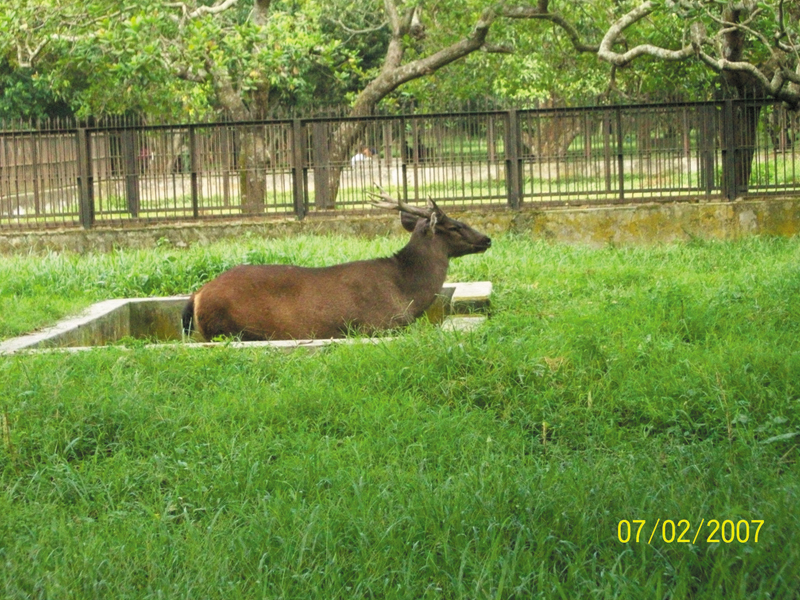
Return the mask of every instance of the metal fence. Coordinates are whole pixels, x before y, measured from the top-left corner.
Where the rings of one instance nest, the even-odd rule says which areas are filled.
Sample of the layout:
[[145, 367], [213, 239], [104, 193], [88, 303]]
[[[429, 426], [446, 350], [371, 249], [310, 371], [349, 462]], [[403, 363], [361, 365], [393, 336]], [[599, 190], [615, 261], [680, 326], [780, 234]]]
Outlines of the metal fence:
[[509, 110], [353, 118], [339, 117], [150, 126], [116, 125], [95, 126], [5, 127], [0, 133], [0, 229], [132, 223], [151, 220], [218, 218], [264, 215], [297, 215], [369, 209], [367, 194], [375, 182], [410, 203], [432, 198], [443, 206], [553, 206], [733, 198], [746, 195], [800, 193], [800, 118], [774, 102], [721, 102], [549, 109]]

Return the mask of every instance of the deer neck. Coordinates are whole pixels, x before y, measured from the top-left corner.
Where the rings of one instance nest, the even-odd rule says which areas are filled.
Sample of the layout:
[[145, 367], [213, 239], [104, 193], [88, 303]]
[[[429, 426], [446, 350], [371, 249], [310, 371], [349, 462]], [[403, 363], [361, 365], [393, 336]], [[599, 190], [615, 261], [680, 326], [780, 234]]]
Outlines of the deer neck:
[[401, 290], [415, 306], [420, 307], [420, 314], [432, 302], [444, 283], [449, 265], [449, 259], [443, 248], [438, 247], [437, 240], [421, 239], [415, 235], [405, 247], [395, 254], [394, 258], [398, 265], [400, 275], [398, 283]]

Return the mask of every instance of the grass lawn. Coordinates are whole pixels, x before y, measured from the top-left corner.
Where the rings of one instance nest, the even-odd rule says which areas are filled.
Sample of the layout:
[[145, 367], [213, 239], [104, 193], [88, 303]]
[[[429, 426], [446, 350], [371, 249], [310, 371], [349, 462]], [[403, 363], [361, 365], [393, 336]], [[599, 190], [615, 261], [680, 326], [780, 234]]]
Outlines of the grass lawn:
[[[394, 340], [376, 345], [335, 346], [315, 355], [257, 350], [114, 347], [74, 355], [55, 353], [0, 358], [0, 592], [2, 598], [695, 598], [796, 598], [800, 587], [800, 465], [800, 239], [753, 238], [737, 242], [699, 242], [644, 248], [582, 249], [505, 236], [484, 255], [454, 260], [449, 279], [494, 281], [492, 319], [475, 333], [454, 335], [419, 322]], [[33, 329], [101, 298], [186, 293], [224, 269], [240, 262], [290, 262], [313, 266], [388, 253], [405, 243], [401, 236], [383, 241], [331, 237], [266, 240], [254, 237], [205, 247], [77, 256], [0, 257], [0, 338]]]

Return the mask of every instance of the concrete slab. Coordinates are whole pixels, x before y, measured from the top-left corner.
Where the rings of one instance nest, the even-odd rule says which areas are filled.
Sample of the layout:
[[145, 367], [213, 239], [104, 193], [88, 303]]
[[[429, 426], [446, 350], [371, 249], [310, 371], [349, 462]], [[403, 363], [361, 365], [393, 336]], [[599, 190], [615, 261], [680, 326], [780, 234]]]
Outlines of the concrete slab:
[[457, 331], [464, 332], [471, 331], [477, 328], [487, 320], [486, 315], [474, 314], [468, 315], [452, 315], [447, 317], [441, 325], [442, 329], [446, 331]]
[[444, 287], [453, 286], [454, 290], [452, 297], [452, 301], [453, 309], [451, 314], [462, 314], [472, 312], [478, 312], [487, 310], [490, 305], [490, 299], [492, 291], [492, 283], [489, 281], [482, 281], [478, 282], [461, 282], [449, 284], [446, 283]]

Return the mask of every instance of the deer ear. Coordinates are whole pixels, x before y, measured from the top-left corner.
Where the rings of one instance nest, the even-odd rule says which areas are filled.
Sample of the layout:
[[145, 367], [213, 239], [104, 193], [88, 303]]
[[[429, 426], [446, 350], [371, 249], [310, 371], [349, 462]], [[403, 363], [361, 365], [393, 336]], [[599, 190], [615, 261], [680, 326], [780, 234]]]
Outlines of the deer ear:
[[429, 197], [427, 199], [427, 204], [428, 206], [435, 215], [444, 216], [444, 213], [433, 200]]
[[401, 224], [406, 231], [414, 233], [413, 232], [419, 219], [419, 217], [403, 212], [400, 213]]

